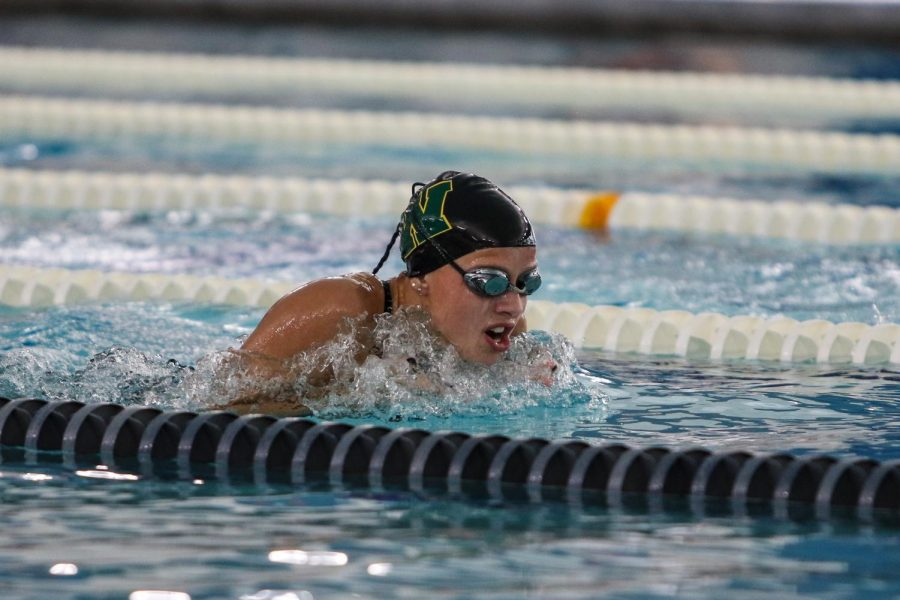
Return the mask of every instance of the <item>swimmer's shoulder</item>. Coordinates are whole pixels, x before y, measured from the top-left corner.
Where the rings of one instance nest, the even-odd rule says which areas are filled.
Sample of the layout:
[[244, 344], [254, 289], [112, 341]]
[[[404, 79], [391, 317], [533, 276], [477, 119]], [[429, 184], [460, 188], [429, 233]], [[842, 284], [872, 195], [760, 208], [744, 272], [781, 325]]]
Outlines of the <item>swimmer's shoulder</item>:
[[267, 312], [256, 328], [244, 342], [242, 349], [257, 352], [267, 356], [284, 358], [332, 339], [347, 318], [371, 319], [382, 311], [384, 299], [383, 287], [377, 278], [367, 272], [319, 279], [300, 286], [277, 301]]
[[300, 286], [283, 297], [271, 308], [274, 310], [295, 312], [340, 313], [346, 316], [373, 315], [380, 312], [383, 305], [383, 288], [380, 280], [370, 273], [362, 272], [339, 276], [319, 279]]
[[346, 282], [342, 285], [346, 288], [347, 293], [353, 296], [353, 302], [359, 307], [363, 309], [363, 313], [373, 315], [383, 312], [385, 297], [385, 289], [382, 281], [378, 277], [371, 273], [365, 272], [360, 272], [346, 275], [342, 279]]

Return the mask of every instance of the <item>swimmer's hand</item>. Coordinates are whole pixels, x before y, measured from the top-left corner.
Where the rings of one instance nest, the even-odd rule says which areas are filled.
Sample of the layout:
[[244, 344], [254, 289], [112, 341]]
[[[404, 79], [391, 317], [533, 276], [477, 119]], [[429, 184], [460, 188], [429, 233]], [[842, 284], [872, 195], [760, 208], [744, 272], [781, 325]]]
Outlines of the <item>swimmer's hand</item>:
[[534, 356], [530, 357], [529, 364], [530, 369], [529, 380], [540, 383], [549, 388], [554, 384], [559, 366], [548, 351], [543, 350]]
[[438, 395], [446, 393], [448, 385], [436, 379], [419, 365], [417, 359], [413, 357], [386, 357], [380, 358], [370, 357], [366, 360], [379, 360], [384, 366], [389, 377], [394, 381], [415, 392], [423, 392]]

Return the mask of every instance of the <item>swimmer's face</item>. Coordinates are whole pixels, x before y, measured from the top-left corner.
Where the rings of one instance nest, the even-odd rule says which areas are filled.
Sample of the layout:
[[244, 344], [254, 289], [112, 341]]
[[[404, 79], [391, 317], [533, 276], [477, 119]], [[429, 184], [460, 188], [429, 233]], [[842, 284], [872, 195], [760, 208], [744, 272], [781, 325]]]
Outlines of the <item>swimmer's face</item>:
[[[423, 305], [430, 314], [434, 326], [457, 350], [464, 359], [487, 365], [493, 364], [510, 348], [510, 335], [523, 316], [527, 302], [527, 297], [511, 290], [497, 297], [486, 297], [478, 295], [467, 286], [460, 274], [448, 264], [422, 277], [427, 291], [423, 299]], [[510, 248], [493, 248], [476, 251], [463, 256], [456, 261], [463, 270], [467, 271], [479, 267], [489, 267], [504, 271], [514, 283], [522, 274], [537, 267], [536, 250], [533, 246]]]

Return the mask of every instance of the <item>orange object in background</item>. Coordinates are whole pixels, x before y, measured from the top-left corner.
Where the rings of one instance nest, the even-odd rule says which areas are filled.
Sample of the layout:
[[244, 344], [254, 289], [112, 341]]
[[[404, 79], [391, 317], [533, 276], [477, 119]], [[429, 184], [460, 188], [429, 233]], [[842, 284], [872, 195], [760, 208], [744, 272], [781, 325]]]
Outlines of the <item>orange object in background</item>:
[[579, 219], [579, 226], [586, 229], [607, 229], [609, 218], [615, 205], [620, 198], [620, 194], [613, 192], [604, 192], [590, 196], [583, 209]]

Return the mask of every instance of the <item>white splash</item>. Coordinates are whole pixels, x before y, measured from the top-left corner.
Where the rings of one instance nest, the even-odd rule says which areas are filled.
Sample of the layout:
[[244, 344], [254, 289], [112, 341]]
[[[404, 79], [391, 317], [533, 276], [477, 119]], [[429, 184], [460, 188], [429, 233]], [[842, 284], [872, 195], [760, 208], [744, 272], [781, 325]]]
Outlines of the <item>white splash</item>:
[[565, 406], [585, 402], [598, 411], [605, 411], [607, 397], [595, 386], [589, 386], [576, 376], [573, 346], [561, 335], [536, 332], [514, 337], [509, 351], [494, 365], [486, 366], [465, 361], [450, 344], [432, 330], [427, 314], [417, 309], [404, 309], [393, 315], [376, 317], [374, 330], [366, 330], [362, 320], [348, 321], [345, 329], [329, 343], [299, 355], [283, 367], [291, 374], [289, 382], [252, 376], [244, 369], [239, 356], [233, 353], [221, 353], [205, 358], [186, 382], [190, 404], [219, 404], [244, 394], [268, 393], [276, 396], [284, 392], [286, 384], [320, 418], [372, 417], [389, 420], [414, 419], [455, 414], [496, 415], [515, 413], [532, 406]]

